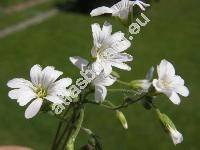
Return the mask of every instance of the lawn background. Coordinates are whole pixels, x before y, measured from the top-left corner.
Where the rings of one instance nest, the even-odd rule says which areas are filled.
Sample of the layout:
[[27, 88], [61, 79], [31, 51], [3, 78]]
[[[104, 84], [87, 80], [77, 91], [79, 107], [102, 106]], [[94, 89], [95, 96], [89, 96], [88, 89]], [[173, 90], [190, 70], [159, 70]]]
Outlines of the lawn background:
[[[161, 0], [161, 2], [154, 4], [148, 14], [147, 14], [151, 21], [146, 27], [142, 28], [140, 33], [134, 38], [132, 47], [127, 51], [134, 56], [134, 60], [131, 65], [133, 69], [129, 72], [121, 71], [121, 76], [127, 81], [143, 77], [148, 69], [153, 65], [157, 64], [164, 58], [172, 62], [175, 66], [177, 74], [181, 75], [185, 79], [186, 83], [190, 90], [190, 98], [182, 98], [182, 102], [180, 106], [175, 106], [164, 96], [158, 99], [157, 102], [162, 112], [166, 113], [172, 118], [178, 129], [184, 136], [184, 142], [176, 147], [172, 144], [171, 140], [162, 130], [153, 111], [147, 111], [138, 104], [131, 106], [124, 111], [129, 124], [129, 130], [125, 131], [118, 122], [114, 114], [104, 109], [88, 105], [85, 118], [84, 125], [91, 129], [101, 137], [105, 150], [153, 150], [157, 149], [162, 150], [200, 150], [200, 144], [199, 142], [200, 138], [200, 110], [199, 93], [200, 83], [199, 79], [200, 73], [199, 69], [200, 65], [200, 54], [199, 50], [200, 44], [199, 40], [200, 36], [200, 8], [199, 10], [200, 1], [194, 0]], [[42, 66], [51, 65], [55, 66], [59, 70], [63, 70], [66, 76], [72, 77], [75, 81], [79, 74], [77, 69], [68, 61], [69, 56], [73, 56], [80, 55], [86, 58], [90, 58], [90, 50], [92, 46], [92, 39], [90, 25], [94, 22], [102, 23], [106, 20], [112, 22], [114, 31], [118, 31], [122, 28], [116, 21], [109, 18], [102, 17], [98, 18], [92, 18], [88, 15], [68, 13], [60, 13], [60, 14], [39, 25], [34, 26], [23, 31], [9, 36], [0, 40], [0, 101], [0, 145], [11, 144], [17, 144], [31, 147], [37, 150], [44, 150], [49, 149], [57, 126], [57, 120], [50, 116], [44, 114], [27, 121], [24, 117], [24, 109], [18, 106], [14, 100], [10, 100], [7, 95], [8, 89], [6, 86], [7, 80], [17, 77], [29, 78], [29, 70], [35, 64], [41, 64]], [[82, 145], [86, 140], [84, 135], [81, 133], [78, 138], [78, 146]], [[120, 102], [119, 96], [115, 96], [112, 101]]]

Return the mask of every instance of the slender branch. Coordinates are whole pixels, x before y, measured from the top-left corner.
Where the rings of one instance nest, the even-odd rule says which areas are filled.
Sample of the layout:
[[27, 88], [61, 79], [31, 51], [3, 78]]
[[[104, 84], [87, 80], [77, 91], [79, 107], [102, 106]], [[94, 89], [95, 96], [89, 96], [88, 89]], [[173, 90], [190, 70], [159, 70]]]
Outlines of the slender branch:
[[107, 91], [112, 92], [117, 92], [130, 93], [134, 93], [134, 94], [138, 92], [131, 89], [107, 89]]
[[84, 108], [81, 108], [80, 112], [79, 113], [79, 117], [77, 118], [77, 122], [75, 123], [76, 125], [75, 124], [75, 129], [71, 134], [69, 137], [69, 139], [67, 143], [66, 148], [68, 150], [74, 150], [74, 143], [79, 132], [81, 128], [84, 116]]
[[[55, 148], [58, 148], [63, 138], [67, 132], [69, 127], [69, 124], [72, 119], [71, 117], [68, 122], [68, 120], [65, 121], [66, 125], [64, 129], [59, 138], [57, 137], [55, 145]], [[70, 105], [68, 109], [66, 111], [64, 115], [65, 116], [67, 116], [68, 113], [71, 108], [72, 108], [71, 105]], [[72, 116], [73, 116], [73, 115], [72, 114]], [[64, 122], [63, 121], [63, 123], [64, 123]]]
[[57, 144], [58, 144], [58, 137], [61, 129], [63, 125], [64, 121], [68, 121], [65, 119], [65, 117], [68, 113], [70, 109], [70, 106], [69, 106], [61, 117], [60, 117], [56, 115], [55, 116], [60, 120], [59, 123], [56, 133], [56, 134], [53, 141], [52, 148], [50, 149], [54, 150], [55, 149]]
[[141, 100], [148, 95], [146, 94], [148, 93], [145, 94], [140, 97], [136, 99], [125, 102], [120, 105], [116, 106], [109, 101], [104, 101], [107, 102], [108, 102], [110, 106], [100, 103], [93, 101], [88, 101], [84, 102], [87, 103], [101, 106], [107, 109], [112, 110], [117, 110], [128, 107], [129, 105], [137, 102]]
[[56, 134], [54, 138], [52, 147], [50, 148], [53, 150], [55, 149], [56, 144], [59, 133], [63, 123], [63, 121], [60, 121], [57, 129]]

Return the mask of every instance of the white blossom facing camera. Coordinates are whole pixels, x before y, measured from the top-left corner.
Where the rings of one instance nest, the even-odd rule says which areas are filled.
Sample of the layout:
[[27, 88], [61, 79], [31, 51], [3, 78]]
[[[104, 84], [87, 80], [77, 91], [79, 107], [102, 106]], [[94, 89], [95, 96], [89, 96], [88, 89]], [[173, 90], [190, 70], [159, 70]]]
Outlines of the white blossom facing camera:
[[42, 71], [42, 69], [40, 65], [35, 65], [30, 69], [30, 74], [31, 82], [22, 78], [15, 78], [9, 81], [8, 80], [7, 86], [11, 88], [14, 88], [8, 94], [11, 99], [16, 99], [20, 106], [24, 106], [30, 103], [25, 112], [25, 118], [29, 119], [35, 116], [39, 111], [45, 99], [46, 100], [50, 102], [58, 104], [61, 104], [65, 101], [60, 97], [62, 96], [66, 96], [67, 92], [66, 87], [68, 87], [72, 82], [73, 81], [69, 78], [63, 78], [59, 80], [56, 80], [64, 73], [55, 69], [54, 67], [50, 66], [45, 67]]
[[91, 51], [92, 56], [97, 59], [96, 60], [92, 65], [94, 71], [98, 74], [99, 74], [103, 71], [107, 77], [112, 71], [112, 66], [117, 67], [117, 68], [130, 71], [131, 69], [128, 65], [123, 62], [133, 61], [133, 57], [130, 55], [126, 53], [120, 53], [128, 49], [131, 45], [130, 41], [129, 41], [124, 37], [124, 33], [120, 32], [117, 32], [113, 34], [111, 34], [112, 30], [112, 25], [106, 22], [105, 22], [103, 26], [102, 31], [100, 25], [96, 23], [92, 24], [93, 42], [94, 45]]
[[166, 60], [162, 60], [160, 64], [160, 65], [157, 66], [158, 79], [154, 79], [153, 81], [153, 85], [157, 91], [164, 94], [175, 104], [180, 104], [180, 98], [178, 94], [182, 95], [182, 96], [186, 97], [189, 95], [189, 91], [187, 87], [185, 86], [184, 85], [184, 80], [179, 76], [175, 75], [175, 70], [172, 64]]
[[[116, 78], [111, 75], [105, 76], [105, 75], [102, 71], [99, 75], [95, 74], [95, 76], [93, 80], [91, 80], [92, 85], [94, 85], [95, 89], [95, 99], [97, 102], [101, 102], [104, 101], [107, 94], [107, 91], [106, 86], [111, 86], [116, 80]], [[74, 56], [76, 57], [70, 57], [70, 61], [77, 67], [82, 71], [87, 72], [88, 72], [88, 70], [92, 69], [91, 65], [88, 64], [90, 63], [86, 60], [78, 56]]]
[[133, 6], [135, 5], [139, 6], [141, 10], [145, 11], [145, 7], [151, 6], [150, 5], [143, 2], [139, 0], [132, 1], [126, 0], [121, 0], [121, 1], [117, 3], [111, 7], [110, 8], [105, 6], [99, 7], [91, 11], [90, 15], [93, 16], [98, 16], [104, 14], [112, 14], [112, 16], [120, 18], [120, 19], [125, 21], [128, 20], [130, 12], [131, 14], [133, 10]]

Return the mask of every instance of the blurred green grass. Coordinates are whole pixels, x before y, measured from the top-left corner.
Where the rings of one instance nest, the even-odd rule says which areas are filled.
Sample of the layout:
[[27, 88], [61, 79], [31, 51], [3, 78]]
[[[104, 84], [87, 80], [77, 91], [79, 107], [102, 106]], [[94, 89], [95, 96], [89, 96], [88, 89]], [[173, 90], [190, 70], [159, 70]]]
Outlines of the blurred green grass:
[[[184, 142], [176, 147], [173, 145], [171, 140], [162, 130], [153, 111], [147, 111], [138, 104], [130, 107], [123, 112], [126, 114], [129, 125], [129, 130], [125, 131], [118, 122], [114, 114], [104, 109], [89, 105], [88, 104], [87, 108], [84, 126], [90, 128], [101, 137], [105, 150], [133, 150], [144, 150], [146, 149], [153, 150], [157, 149], [162, 150], [199, 150], [200, 146], [199, 142], [200, 138], [199, 132], [200, 114], [199, 90], [200, 62], [199, 42], [200, 34], [200, 11], [198, 7], [200, 2], [195, 0], [188, 1], [184, 0], [180, 1], [175, 1], [171, 0], [167, 1], [162, 1], [152, 6], [148, 16], [151, 21], [146, 27], [142, 28], [140, 33], [136, 35], [133, 41], [133, 47], [127, 51], [134, 56], [134, 60], [131, 65], [133, 69], [131, 72], [124, 72], [120, 71], [122, 77], [127, 81], [143, 77], [150, 67], [159, 63], [161, 59], [165, 58], [170, 61], [175, 65], [177, 73], [181, 75], [185, 80], [186, 84], [189, 88], [191, 93], [189, 98], [182, 98], [182, 102], [180, 106], [175, 106], [164, 96], [158, 99], [157, 102], [161, 110], [170, 116], [178, 128], [184, 135]], [[60, 13], [60, 14], [39, 25], [30, 28], [21, 32], [12, 35], [0, 40], [0, 54], [1, 58], [0, 63], [0, 91], [1, 95], [0, 112], [0, 144], [17, 144], [31, 147], [38, 150], [44, 150], [49, 149], [57, 126], [57, 120], [50, 116], [43, 114], [31, 120], [25, 120], [24, 115], [24, 109], [18, 106], [14, 100], [10, 100], [7, 95], [8, 89], [6, 86], [7, 81], [15, 77], [20, 77], [29, 78], [29, 70], [35, 64], [41, 64], [42, 66], [51, 65], [55, 66], [59, 70], [63, 70], [66, 76], [72, 77], [74, 79], [79, 76], [79, 70], [72, 66], [68, 59], [71, 56], [79, 55], [90, 59], [90, 50], [92, 46], [92, 38], [90, 28], [90, 24], [96, 22], [102, 23], [106, 20], [112, 22], [115, 31], [120, 30], [121, 26], [114, 20], [102, 17], [98, 18], [91, 18], [85, 15], [69, 13]], [[86, 141], [85, 136], [81, 133], [77, 141], [79, 146]], [[112, 101], [120, 102], [119, 96], [115, 96]]]
[[1, 8], [2, 7], [6, 7], [17, 4], [21, 2], [27, 1], [25, 0], [1, 0], [0, 3]]
[[23, 11], [18, 11], [10, 14], [6, 14], [6, 13], [2, 11], [1, 13], [0, 11], [0, 21], [1, 19], [0, 26], [0, 30], [6, 28], [8, 26], [16, 24], [19, 22], [29, 18], [33, 17], [42, 13], [45, 11], [47, 11], [52, 8], [54, 8], [55, 4], [55, 1], [51, 0], [49, 0], [49, 1], [43, 4], [26, 9], [22, 10]]

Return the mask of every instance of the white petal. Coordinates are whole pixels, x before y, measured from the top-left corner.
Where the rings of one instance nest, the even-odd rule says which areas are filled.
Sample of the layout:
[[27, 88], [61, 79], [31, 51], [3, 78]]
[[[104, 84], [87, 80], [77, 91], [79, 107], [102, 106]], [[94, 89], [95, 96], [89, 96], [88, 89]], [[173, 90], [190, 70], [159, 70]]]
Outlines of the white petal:
[[153, 80], [153, 85], [158, 92], [161, 92], [162, 90], [162, 89], [161, 85], [160, 85], [158, 80], [156, 79]]
[[41, 107], [43, 102], [42, 99], [38, 98], [39, 99], [34, 100], [28, 107], [25, 112], [25, 118], [28, 119], [33, 118], [39, 111]]
[[44, 98], [53, 103], [59, 104], [62, 104], [64, 102], [64, 98], [63, 100], [62, 98], [58, 96], [49, 95]]
[[33, 87], [31, 82], [22, 78], [16, 78], [14, 79], [13, 79], [9, 81], [8, 80], [7, 86], [11, 88], [18, 88], [29, 87]]
[[117, 42], [114, 44], [112, 44], [112, 48], [117, 52], [122, 52], [126, 50], [131, 46], [131, 42], [125, 38], [123, 38], [122, 41]]
[[109, 36], [111, 35], [112, 31], [112, 25], [106, 21], [105, 23], [104, 21], [104, 23], [101, 34], [102, 34], [103, 37], [104, 35], [103, 39], [105, 39]]
[[120, 30], [119, 32], [117, 32], [113, 34], [107, 39], [104, 41], [104, 44], [105, 48], [104, 49], [108, 48], [117, 43], [123, 40], [124, 38], [124, 32], [123, 34]]
[[176, 92], [185, 97], [189, 96], [189, 91], [187, 87], [185, 86], [180, 86], [176, 88]]
[[145, 3], [142, 1], [139, 2], [146, 7], [149, 7], [151, 5], [146, 3]]
[[17, 99], [17, 103], [18, 102], [20, 106], [23, 106], [30, 102], [32, 99], [36, 98], [37, 95], [30, 89], [26, 88], [27, 89], [15, 89], [10, 91], [8, 95], [11, 99]]
[[67, 87], [72, 84], [72, 79], [70, 78], [64, 78], [62, 79], [61, 79], [57, 81], [48, 88], [48, 94], [63, 95], [63, 96], [66, 95], [66, 87]]
[[126, 53], [116, 53], [118, 54], [114, 54], [111, 58], [115, 60], [112, 61], [119, 62], [126, 62], [134, 60], [132, 59], [134, 58], [130, 55]]
[[32, 99], [36, 98], [36, 94], [32, 91], [23, 91], [25, 92], [21, 93], [21, 96], [20, 94], [17, 101], [21, 107], [22, 106], [23, 106], [30, 102]]
[[184, 80], [179, 76], [174, 76], [172, 80], [173, 80], [172, 83], [174, 86], [183, 86], [184, 84]]
[[31, 68], [30, 73], [31, 80], [34, 85], [38, 85], [41, 81], [42, 74], [42, 70], [41, 66], [37, 64], [38, 65], [35, 65]]
[[133, 3], [133, 1], [125, 0], [123, 0], [117, 3], [111, 7], [114, 11], [113, 12], [113, 16], [117, 16], [121, 18], [122, 19], [126, 19], [128, 18], [128, 14], [132, 11]]
[[84, 71], [86, 66], [90, 63], [85, 59], [82, 58], [78, 56], [74, 56], [76, 57], [71, 57], [69, 58], [72, 63], [81, 70]]
[[135, 4], [139, 6], [141, 10], [145, 11], [145, 9], [142, 4], [138, 3]]
[[9, 91], [8, 95], [10, 99], [18, 99], [20, 93], [19, 89], [15, 89], [10, 91]]
[[145, 7], [149, 7], [150, 5], [151, 4], [147, 4], [139, 0], [135, 0], [137, 1], [134, 1], [134, 5], [138, 5], [141, 9], [141, 10], [145, 11]]
[[112, 49], [113, 49], [113, 53], [118, 53], [124, 51], [130, 47], [131, 45], [130, 41], [129, 41], [124, 37], [124, 33], [123, 33], [119, 31], [120, 32], [117, 32], [113, 34], [108, 38], [104, 41], [101, 47], [101, 49], [107, 50]]
[[172, 91], [174, 92], [171, 92], [171, 94], [167, 93], [165, 93], [174, 104], [179, 105], [181, 101], [179, 96], [176, 92]]
[[49, 66], [45, 67], [42, 71], [42, 77], [41, 84], [45, 87], [47, 87], [55, 81], [56, 81], [57, 78], [63, 74], [63, 72], [56, 70], [55, 69], [53, 66]]
[[107, 13], [112, 13], [113, 11], [113, 9], [103, 6], [101, 7], [99, 7], [91, 11], [90, 15], [93, 16], [97, 16]]
[[97, 85], [110, 86], [116, 81], [116, 78], [111, 75], [107, 76], [104, 75], [104, 73], [101, 73], [98, 77], [97, 75], [97, 79], [96, 77], [95, 80], [93, 82], [94, 85]]
[[98, 86], [95, 86], [95, 99], [97, 102], [101, 102], [104, 101], [107, 94], [107, 90], [104, 86], [100, 85], [96, 85]]
[[166, 76], [170, 77], [174, 77], [175, 73], [175, 70], [172, 64], [166, 60], [162, 60], [160, 64], [157, 68], [159, 79], [165, 78]]
[[[112, 29], [112, 25], [107, 22], [105, 22], [103, 26], [102, 31], [100, 25], [96, 23], [92, 24], [91, 28], [92, 26], [93, 40], [95, 41], [93, 41], [95, 48], [93, 48], [93, 51], [97, 49], [101, 47], [102, 43], [106, 40], [107, 40], [107, 38], [111, 35]], [[95, 52], [91, 52], [93, 53]]]
[[99, 24], [95, 23], [91, 25], [92, 29], [93, 37], [93, 43], [95, 47], [100, 47], [100, 42], [102, 42], [101, 37], [101, 28]]
[[131, 67], [124, 63], [116, 63], [112, 62], [112, 66], [114, 66], [120, 69], [126, 70], [129, 71], [131, 70]]
[[176, 130], [171, 129], [170, 131], [170, 135], [173, 141], [173, 142], [175, 145], [181, 143], [183, 141], [183, 137], [181, 133]]
[[103, 67], [99, 61], [97, 60], [96, 62], [92, 63], [91, 68], [92, 66], [92, 71], [93, 71], [98, 75], [102, 72], [103, 68]]
[[61, 87], [65, 87], [65, 88], [72, 84], [72, 79], [70, 78], [63, 78], [61, 79], [56, 82], [55, 81], [55, 85]]
[[112, 71], [112, 67], [110, 63], [106, 63], [104, 64], [103, 65], [103, 71], [105, 75], [106, 76], [110, 75]]

